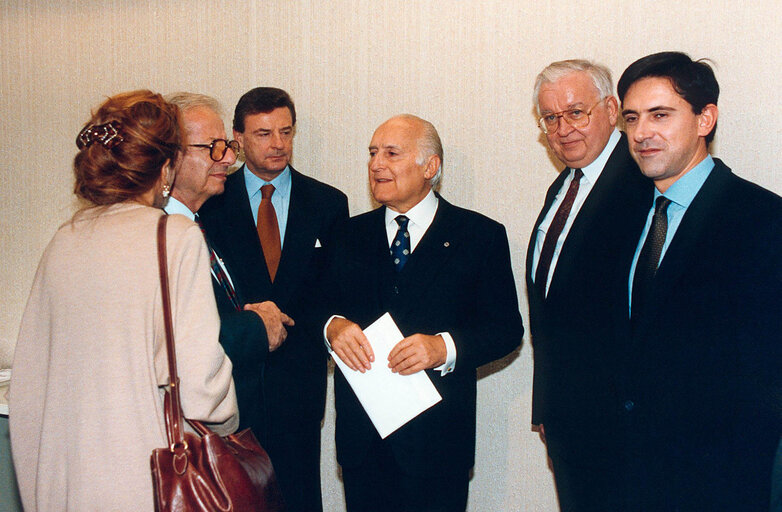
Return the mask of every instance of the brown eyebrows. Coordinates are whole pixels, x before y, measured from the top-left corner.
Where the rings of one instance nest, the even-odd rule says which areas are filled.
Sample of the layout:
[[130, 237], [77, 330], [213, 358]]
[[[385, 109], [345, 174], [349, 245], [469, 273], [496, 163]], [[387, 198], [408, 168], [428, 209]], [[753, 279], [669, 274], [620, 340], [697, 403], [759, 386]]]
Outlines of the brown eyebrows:
[[[254, 134], [262, 135], [271, 133], [275, 130], [273, 129], [260, 128], [252, 132]], [[281, 132], [287, 131], [291, 131], [293, 130], [293, 126], [292, 125], [288, 125], [283, 127], [278, 130]]]

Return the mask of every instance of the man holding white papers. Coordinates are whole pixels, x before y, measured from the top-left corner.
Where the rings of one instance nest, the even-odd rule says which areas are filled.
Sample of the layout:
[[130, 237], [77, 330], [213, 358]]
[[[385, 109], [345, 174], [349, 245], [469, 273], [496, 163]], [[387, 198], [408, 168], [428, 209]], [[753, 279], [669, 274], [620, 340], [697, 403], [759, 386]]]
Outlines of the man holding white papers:
[[[483, 215], [453, 206], [433, 191], [442, 173], [443, 151], [437, 131], [429, 122], [408, 114], [391, 118], [376, 130], [369, 147], [369, 180], [373, 198], [384, 206], [351, 219], [335, 238], [331, 256], [330, 297], [334, 315], [326, 325], [326, 337], [334, 353], [353, 371], [363, 372], [377, 364], [388, 365], [395, 374], [410, 375], [424, 370], [443, 399], [382, 440], [340, 370], [335, 373], [337, 457], [342, 469], [348, 511], [465, 511], [470, 471], [474, 463], [475, 439], [476, 367], [505, 356], [520, 345], [523, 334], [505, 227]], [[392, 349], [386, 360], [378, 360], [362, 330], [388, 312], [406, 337]]]

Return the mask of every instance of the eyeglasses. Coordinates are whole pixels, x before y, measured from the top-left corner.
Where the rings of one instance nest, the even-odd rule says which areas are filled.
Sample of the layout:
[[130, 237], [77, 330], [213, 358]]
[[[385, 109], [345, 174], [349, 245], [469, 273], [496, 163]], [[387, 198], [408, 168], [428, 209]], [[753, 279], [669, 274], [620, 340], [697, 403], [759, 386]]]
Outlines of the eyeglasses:
[[213, 161], [218, 162], [224, 158], [228, 149], [231, 149], [235, 155], [238, 155], [240, 148], [239, 142], [235, 140], [215, 139], [209, 144], [188, 144], [189, 147], [208, 148], [210, 151], [210, 157]]
[[579, 108], [575, 108], [547, 114], [538, 119], [538, 124], [541, 130], [547, 135], [550, 131], [555, 132], [559, 126], [559, 118], [564, 119], [567, 123], [575, 128], [585, 128], [590, 123], [590, 116], [594, 108], [602, 102], [605, 98], [603, 98], [593, 105], [589, 110], [585, 111]]

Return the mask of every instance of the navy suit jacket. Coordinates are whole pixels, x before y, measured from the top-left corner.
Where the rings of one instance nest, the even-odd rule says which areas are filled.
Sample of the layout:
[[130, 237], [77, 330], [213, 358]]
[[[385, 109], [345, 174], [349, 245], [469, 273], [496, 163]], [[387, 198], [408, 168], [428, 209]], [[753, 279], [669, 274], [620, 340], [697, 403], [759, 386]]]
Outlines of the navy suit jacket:
[[[212, 283], [221, 323], [219, 337], [220, 342], [233, 364], [233, 375], [242, 379], [242, 386], [236, 388], [238, 403], [245, 403], [262, 394], [263, 386], [263, 373], [258, 369], [263, 367], [269, 352], [267, 333], [262, 319], [253, 311], [237, 311], [221, 284], [212, 275]], [[241, 427], [260, 424], [264, 418], [264, 411], [258, 407], [245, 407], [240, 414]], [[234, 287], [241, 304], [243, 295], [235, 282]], [[229, 275], [231, 269], [226, 265]]]
[[653, 192], [653, 184], [643, 176], [629, 154], [626, 134], [621, 139], [612, 153], [574, 221], [560, 253], [546, 298], [533, 283], [532, 265], [537, 229], [549, 210], [568, 173], [562, 172], [550, 187], [529, 242], [526, 263], [526, 281], [530, 312], [530, 329], [534, 352], [534, 370], [532, 423], [545, 425], [548, 448], [551, 454], [575, 461], [581, 466], [615, 458], [615, 427], [620, 406], [615, 391], [618, 347], [613, 336], [613, 312], [621, 308], [621, 297], [616, 297], [626, 285], [630, 261], [620, 261], [619, 255], [635, 248], [638, 235], [644, 224]]
[[[441, 401], [386, 438], [399, 464], [408, 474], [433, 476], [449, 473], [464, 474], [474, 465], [476, 392], [476, 367], [504, 356], [520, 345], [523, 334], [506, 233], [502, 225], [480, 214], [456, 207], [440, 198], [435, 218], [400, 273], [395, 272], [389, 252], [383, 207], [351, 219], [337, 235], [330, 256], [330, 287], [332, 308], [329, 313], [342, 315], [364, 328], [388, 311], [405, 337], [417, 333], [432, 335], [447, 331], [453, 336], [457, 351], [455, 370], [442, 377], [439, 371], [426, 370], [442, 397]], [[335, 373], [336, 411], [336, 441], [338, 462], [346, 468], [362, 463], [370, 443], [379, 438], [376, 431], [341, 372]], [[373, 364], [388, 364], [382, 360]]]
[[[659, 266], [649, 301], [631, 329], [626, 322], [616, 321], [625, 350], [618, 389], [623, 406], [623, 439], [630, 493], [640, 510], [768, 511], [772, 465], [782, 422], [782, 239], [782, 198], [735, 175], [717, 158], [716, 165], [687, 210]], [[623, 297], [626, 307], [628, 294], [625, 281]], [[626, 319], [627, 307], [618, 316]]]
[[[301, 422], [320, 422], [324, 413], [327, 361], [322, 339], [322, 324], [316, 314], [321, 296], [317, 292], [326, 261], [325, 254], [333, 228], [338, 221], [348, 217], [347, 197], [335, 188], [303, 175], [291, 168], [291, 193], [288, 218], [279, 267], [274, 282], [271, 282], [253, 219], [242, 168], [227, 178], [224, 193], [207, 201], [199, 212], [209, 238], [230, 269], [232, 279], [241, 291], [243, 302], [253, 303], [271, 300], [284, 312], [293, 318], [297, 325], [288, 328], [288, 338], [278, 349], [267, 356], [261, 390], [255, 389], [261, 369], [253, 364], [241, 365], [245, 371], [234, 371], [242, 426], [251, 426], [262, 438], [267, 429], [267, 423], [260, 418], [274, 417], [278, 429], [294, 428]], [[253, 417], [254, 424], [244, 420]], [[249, 396], [260, 391], [263, 395]]]

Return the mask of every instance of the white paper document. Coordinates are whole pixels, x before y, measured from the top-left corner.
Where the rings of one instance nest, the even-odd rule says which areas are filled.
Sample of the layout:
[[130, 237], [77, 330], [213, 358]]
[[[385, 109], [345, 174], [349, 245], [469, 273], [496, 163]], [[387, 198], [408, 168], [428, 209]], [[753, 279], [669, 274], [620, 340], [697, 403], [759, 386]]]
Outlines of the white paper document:
[[405, 376], [392, 372], [388, 365], [387, 358], [393, 347], [404, 337], [388, 312], [363, 331], [371, 344], [375, 357], [370, 369], [364, 373], [350, 369], [334, 352], [332, 356], [364, 408], [379, 434], [383, 439], [427, 409], [442, 400], [440, 395], [425, 372], [421, 371], [411, 375]]

